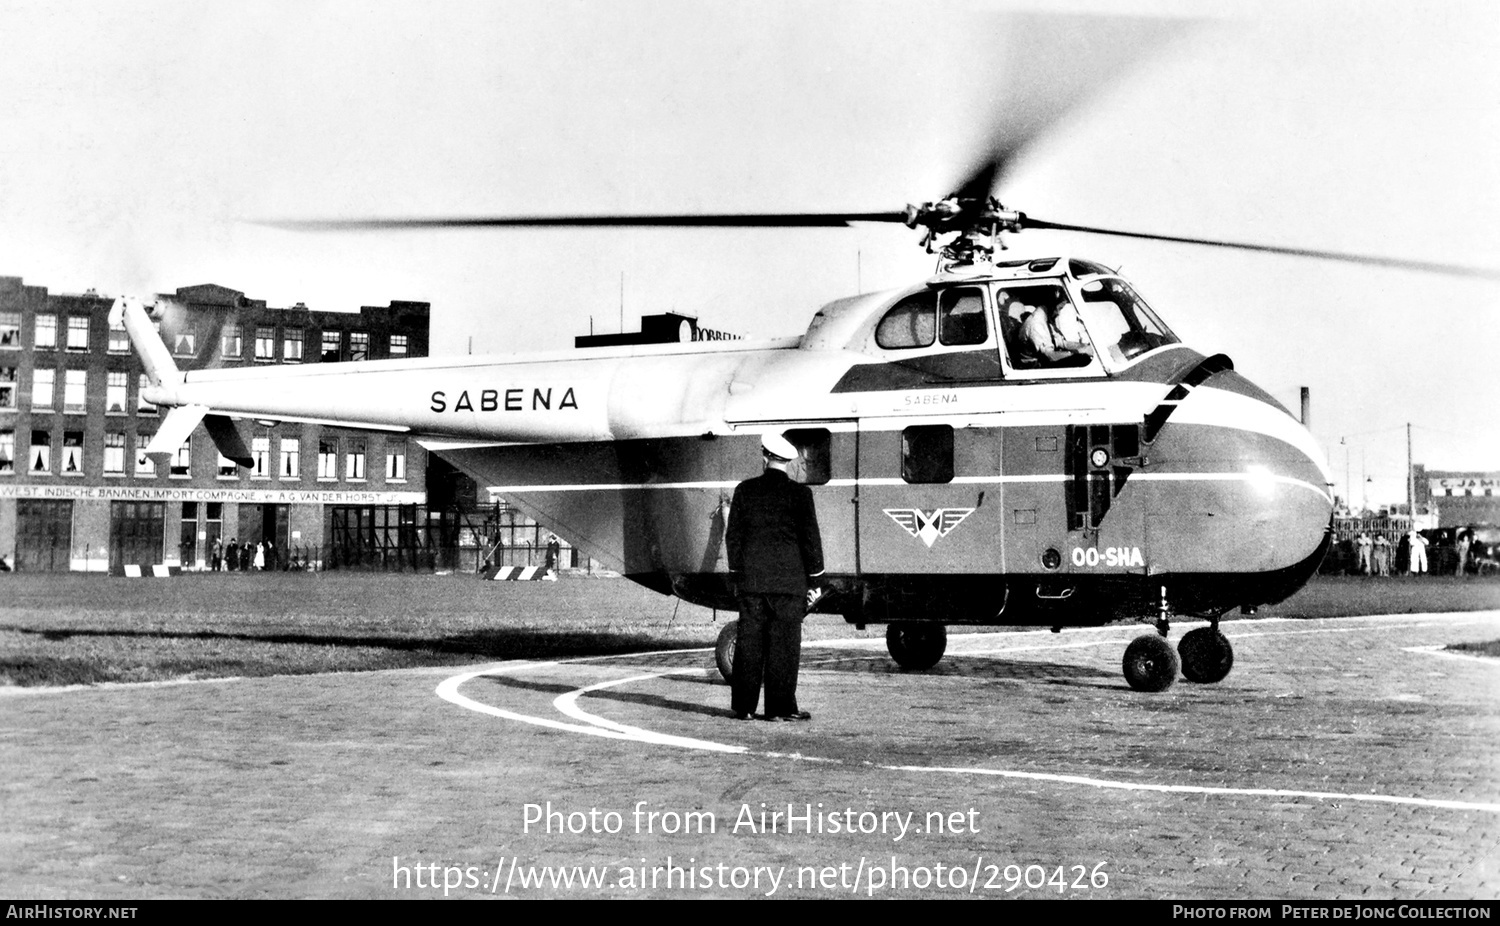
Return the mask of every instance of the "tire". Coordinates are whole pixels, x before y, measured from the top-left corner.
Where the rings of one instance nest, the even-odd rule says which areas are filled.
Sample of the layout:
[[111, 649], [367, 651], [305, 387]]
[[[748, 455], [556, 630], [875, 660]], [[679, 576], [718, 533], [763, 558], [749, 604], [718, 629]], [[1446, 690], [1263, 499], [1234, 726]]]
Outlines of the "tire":
[[733, 666], [738, 634], [738, 620], [727, 622], [721, 630], [715, 645], [715, 660], [718, 670], [725, 681], [732, 681], [733, 675]]
[[915, 671], [930, 669], [940, 661], [946, 649], [946, 628], [941, 624], [901, 621], [888, 624], [886, 638], [889, 652], [894, 661], [904, 670]]
[[1220, 682], [1228, 675], [1232, 667], [1234, 658], [1231, 644], [1221, 632], [1211, 627], [1200, 627], [1185, 634], [1178, 644], [1183, 678], [1195, 683], [1208, 684]]
[[1161, 692], [1171, 687], [1179, 671], [1179, 661], [1176, 653], [1163, 637], [1154, 633], [1138, 637], [1127, 647], [1123, 661], [1123, 671], [1127, 681], [1133, 690], [1148, 692]]

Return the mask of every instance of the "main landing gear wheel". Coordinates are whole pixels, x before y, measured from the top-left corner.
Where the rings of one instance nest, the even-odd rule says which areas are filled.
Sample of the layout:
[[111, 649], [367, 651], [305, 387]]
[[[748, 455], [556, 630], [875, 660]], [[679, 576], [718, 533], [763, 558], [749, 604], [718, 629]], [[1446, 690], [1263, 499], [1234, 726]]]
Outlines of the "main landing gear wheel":
[[1200, 627], [1185, 634], [1177, 645], [1181, 660], [1181, 670], [1184, 677], [1191, 682], [1208, 684], [1222, 681], [1229, 673], [1233, 664], [1233, 651], [1230, 642], [1216, 627]]
[[725, 624], [718, 636], [715, 646], [715, 661], [719, 672], [726, 681], [732, 681], [734, 657], [737, 644], [738, 621], [730, 621]]
[[890, 655], [901, 668], [908, 670], [923, 670], [931, 668], [939, 662], [946, 649], [946, 629], [942, 624], [899, 621], [889, 624], [886, 639]]
[[1138, 691], [1155, 692], [1165, 691], [1173, 684], [1179, 669], [1178, 657], [1166, 639], [1157, 633], [1139, 636], [1128, 646], [1123, 659], [1123, 672], [1131, 688]]

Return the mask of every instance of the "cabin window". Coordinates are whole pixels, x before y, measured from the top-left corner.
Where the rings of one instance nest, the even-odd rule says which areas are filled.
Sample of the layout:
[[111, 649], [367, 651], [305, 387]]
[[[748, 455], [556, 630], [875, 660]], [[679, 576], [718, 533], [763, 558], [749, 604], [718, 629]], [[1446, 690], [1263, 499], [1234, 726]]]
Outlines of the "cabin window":
[[1089, 281], [1081, 287], [1083, 302], [1081, 310], [1084, 320], [1097, 345], [1117, 362], [1123, 362], [1161, 346], [1178, 343], [1178, 339], [1156, 316], [1127, 283], [1117, 278]]
[[788, 473], [797, 481], [807, 485], [824, 485], [831, 479], [830, 431], [822, 428], [789, 429], [784, 435], [799, 451], [799, 458], [788, 467]]
[[905, 428], [902, 435], [902, 478], [908, 483], [947, 483], [952, 481], [954, 473], [954, 449], [953, 428], [948, 425], [924, 425]]
[[934, 343], [936, 331], [936, 306], [935, 293], [923, 292], [905, 298], [885, 314], [877, 326], [876, 339], [878, 346], [885, 349], [901, 349], [927, 347]]
[[1072, 371], [1095, 364], [1094, 349], [1077, 310], [1063, 287], [1055, 283], [1004, 286], [995, 292], [1003, 340], [1013, 368], [1020, 372], [1063, 370]]
[[939, 318], [940, 340], [942, 344], [952, 346], [984, 344], [988, 339], [988, 327], [982, 290], [970, 287], [945, 290], [939, 296]]

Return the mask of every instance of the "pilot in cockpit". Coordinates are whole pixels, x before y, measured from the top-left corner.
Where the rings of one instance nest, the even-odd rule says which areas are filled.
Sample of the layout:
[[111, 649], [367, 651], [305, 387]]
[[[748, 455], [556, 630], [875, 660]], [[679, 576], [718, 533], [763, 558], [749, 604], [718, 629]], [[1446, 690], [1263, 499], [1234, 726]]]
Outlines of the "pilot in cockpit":
[[1091, 353], [1083, 327], [1075, 309], [1063, 290], [1059, 289], [1044, 304], [1043, 309], [1030, 313], [1022, 323], [1020, 334], [1022, 352], [1049, 366], [1082, 366], [1089, 362]]

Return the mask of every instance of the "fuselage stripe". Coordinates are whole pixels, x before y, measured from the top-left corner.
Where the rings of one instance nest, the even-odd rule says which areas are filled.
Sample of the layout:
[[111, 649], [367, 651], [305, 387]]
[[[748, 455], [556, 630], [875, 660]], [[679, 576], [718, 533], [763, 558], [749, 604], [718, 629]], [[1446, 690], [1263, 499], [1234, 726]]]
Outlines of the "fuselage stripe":
[[[624, 484], [616, 483], [489, 486], [488, 491], [498, 494], [537, 492], [564, 492], [648, 490], [733, 489], [740, 480], [716, 481], [698, 481]], [[929, 488], [944, 485], [984, 485], [1062, 483], [1072, 480], [1074, 476], [1066, 474], [1037, 474], [1006, 476], [958, 476], [948, 483], [908, 483], [903, 479], [891, 477], [873, 477], [861, 479], [835, 479], [821, 485], [841, 488], [846, 487], [911, 486]], [[1163, 482], [1238, 482], [1256, 485], [1274, 483], [1310, 490], [1323, 499], [1331, 501], [1328, 490], [1299, 479], [1271, 474], [1231, 473], [1147, 473], [1131, 475], [1131, 480]]]

